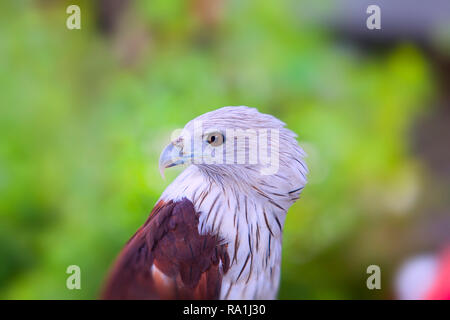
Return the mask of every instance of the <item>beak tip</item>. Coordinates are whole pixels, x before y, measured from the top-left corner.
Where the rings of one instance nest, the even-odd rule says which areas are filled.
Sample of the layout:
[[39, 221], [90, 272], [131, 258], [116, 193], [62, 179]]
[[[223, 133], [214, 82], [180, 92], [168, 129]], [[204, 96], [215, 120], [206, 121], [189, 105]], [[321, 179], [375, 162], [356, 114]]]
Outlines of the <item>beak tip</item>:
[[160, 170], [160, 174], [163, 180], [165, 180], [164, 169], [162, 168], [160, 168], [159, 172]]
[[163, 150], [160, 156], [159, 163], [159, 170], [162, 177], [165, 181], [165, 177], [164, 172], [166, 168], [168, 168], [180, 165], [185, 163], [185, 159], [184, 161], [182, 151], [179, 147], [177, 147], [172, 143], [171, 143]]
[[159, 166], [159, 172], [161, 176], [163, 179], [164, 181], [165, 179], [165, 174], [164, 174], [166, 167], [164, 164], [160, 163]]

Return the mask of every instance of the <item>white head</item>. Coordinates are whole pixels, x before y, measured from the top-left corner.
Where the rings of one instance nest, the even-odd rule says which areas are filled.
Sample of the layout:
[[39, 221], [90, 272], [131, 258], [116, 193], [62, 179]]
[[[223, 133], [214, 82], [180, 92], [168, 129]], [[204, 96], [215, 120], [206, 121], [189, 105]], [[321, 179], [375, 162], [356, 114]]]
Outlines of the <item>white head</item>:
[[[194, 165], [198, 167], [200, 171], [222, 185], [229, 184], [240, 186], [245, 190], [249, 184], [260, 189], [264, 189], [261, 184], [276, 187], [281, 191], [301, 190], [306, 182], [307, 168], [303, 161], [304, 153], [296, 141], [296, 134], [285, 128], [285, 124], [273, 116], [261, 113], [256, 109], [243, 106], [237, 107], [224, 107], [204, 114], [188, 122], [179, 136], [166, 147], [160, 157], [160, 170], [181, 164]], [[299, 193], [293, 192], [292, 197]]]

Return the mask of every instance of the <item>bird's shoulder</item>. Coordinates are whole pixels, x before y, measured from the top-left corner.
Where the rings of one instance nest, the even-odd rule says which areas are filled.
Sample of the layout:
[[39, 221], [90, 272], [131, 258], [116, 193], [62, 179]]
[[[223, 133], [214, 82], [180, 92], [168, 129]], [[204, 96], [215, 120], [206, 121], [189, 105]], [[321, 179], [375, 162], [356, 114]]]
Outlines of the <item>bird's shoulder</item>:
[[199, 234], [198, 228], [199, 216], [190, 200], [184, 198], [178, 201], [159, 201], [153, 209], [144, 225], [131, 237], [120, 254], [110, 274], [101, 298], [110, 299], [214, 299], [219, 298], [222, 276], [228, 270], [229, 262], [226, 245], [221, 242], [217, 235], [209, 234]]

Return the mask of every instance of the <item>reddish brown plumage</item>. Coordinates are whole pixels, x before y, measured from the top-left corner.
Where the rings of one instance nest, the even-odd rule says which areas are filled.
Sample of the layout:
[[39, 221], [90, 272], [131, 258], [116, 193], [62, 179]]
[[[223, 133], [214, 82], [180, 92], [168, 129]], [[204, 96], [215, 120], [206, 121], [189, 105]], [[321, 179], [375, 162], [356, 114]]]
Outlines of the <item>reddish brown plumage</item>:
[[[128, 242], [122, 251], [111, 271], [101, 296], [104, 299], [219, 299], [222, 278], [222, 274], [227, 272], [229, 265], [229, 259], [226, 248], [215, 235], [199, 235], [198, 230], [198, 215], [195, 211], [192, 203], [185, 198], [177, 202], [158, 202], [145, 223]], [[221, 260], [222, 268], [218, 267]]]

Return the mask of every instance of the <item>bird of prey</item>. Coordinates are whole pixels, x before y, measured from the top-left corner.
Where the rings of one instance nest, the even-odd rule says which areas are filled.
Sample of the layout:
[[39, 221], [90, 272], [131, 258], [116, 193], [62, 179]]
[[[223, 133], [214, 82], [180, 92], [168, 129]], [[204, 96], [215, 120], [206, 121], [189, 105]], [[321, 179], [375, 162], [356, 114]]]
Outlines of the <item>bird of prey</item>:
[[159, 162], [160, 170], [182, 164], [187, 167], [164, 191], [146, 221], [128, 241], [112, 268], [101, 295], [102, 299], [276, 299], [279, 284], [283, 229], [287, 210], [298, 198], [306, 183], [307, 168], [303, 160], [305, 154], [297, 142], [295, 133], [286, 128], [284, 123], [271, 115], [261, 113], [256, 109], [243, 106], [221, 108], [202, 115], [187, 123], [179, 135], [162, 151]]

